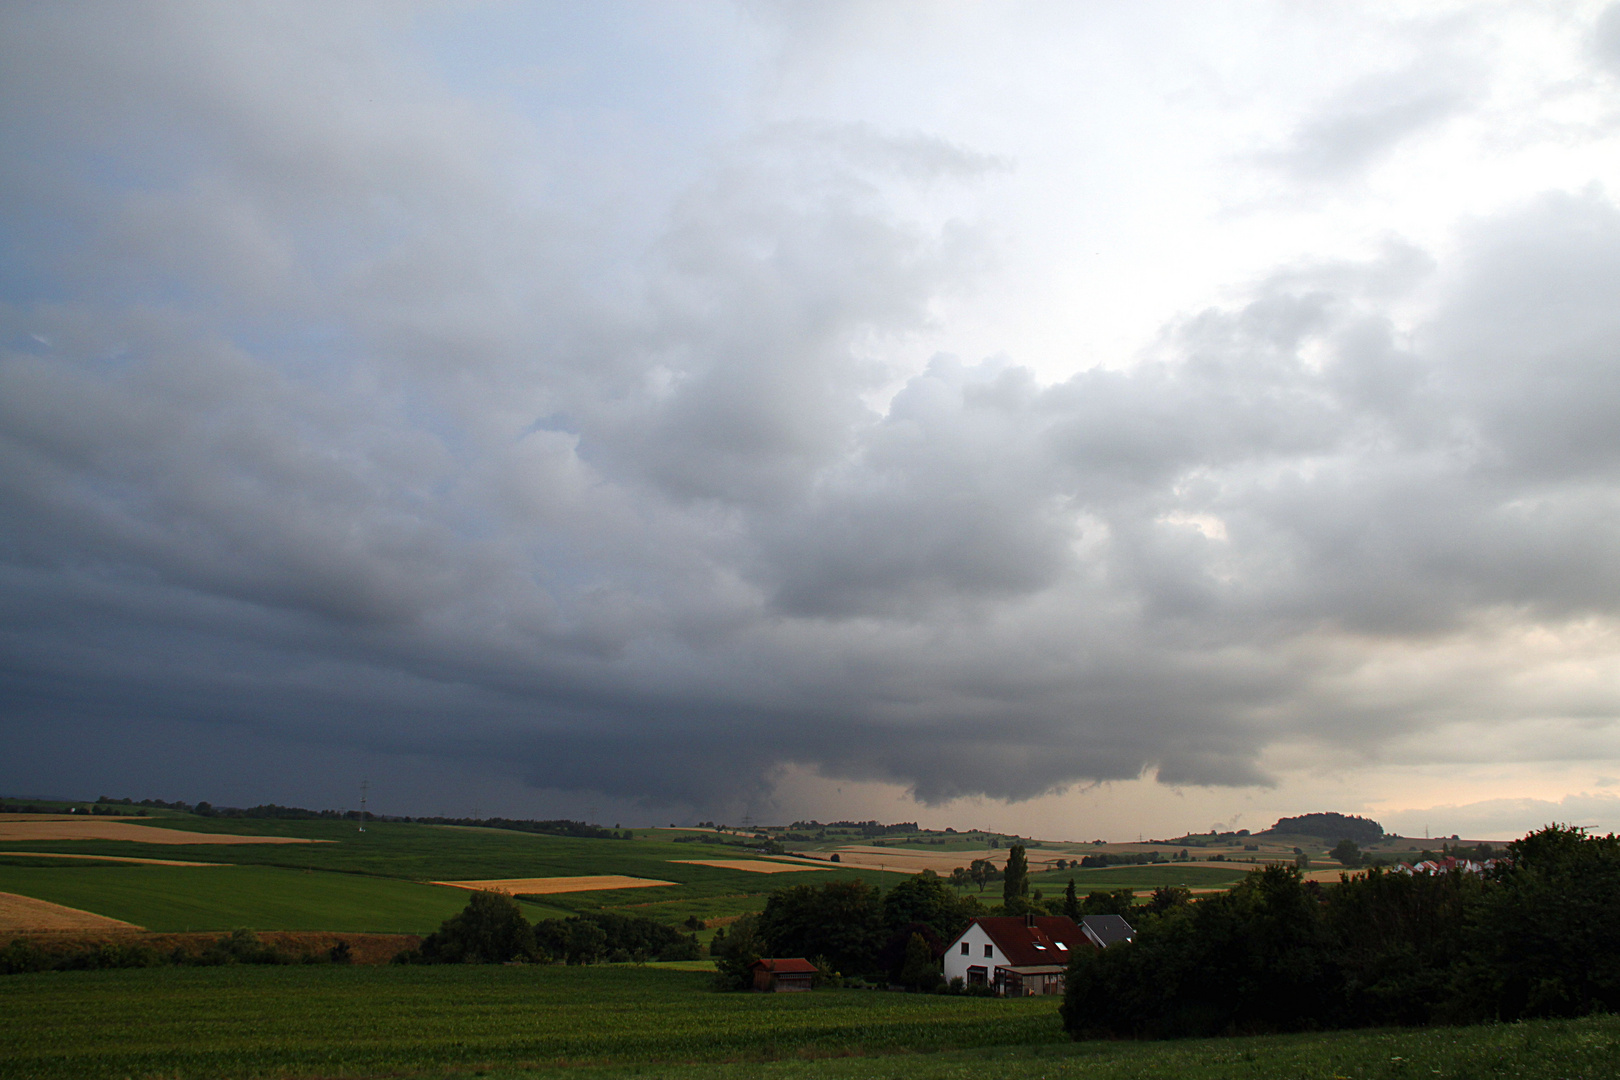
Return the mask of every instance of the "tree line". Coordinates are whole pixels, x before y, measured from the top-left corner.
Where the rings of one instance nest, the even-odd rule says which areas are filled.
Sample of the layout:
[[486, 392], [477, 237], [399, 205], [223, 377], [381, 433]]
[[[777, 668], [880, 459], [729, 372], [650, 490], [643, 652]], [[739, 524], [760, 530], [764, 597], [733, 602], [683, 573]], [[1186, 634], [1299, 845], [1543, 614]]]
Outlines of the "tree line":
[[608, 962], [698, 959], [702, 950], [696, 938], [649, 918], [606, 911], [529, 923], [516, 900], [502, 892], [482, 891], [473, 893], [465, 909], [445, 921], [415, 949], [407, 950], [393, 958], [399, 964], [488, 963], [526, 962], [580, 965]]
[[1193, 903], [1168, 901], [1153, 915], [1137, 914], [1135, 941], [1074, 959], [1068, 977], [1062, 1020], [1073, 1037], [1173, 1037], [1367, 1026], [1478, 1022], [1620, 1010], [1620, 839], [1555, 824], [1509, 845], [1508, 857], [1485, 876], [1456, 871], [1433, 875], [1374, 870], [1326, 887], [1304, 880], [1297, 867], [1276, 865], [1252, 872], [1233, 890]]
[[16, 937], [0, 949], [0, 974], [178, 966], [278, 965], [335, 963], [344, 965], [353, 961], [349, 944], [343, 940], [325, 950], [293, 952], [262, 941], [249, 929], [237, 929], [208, 943], [190, 948], [179, 944], [165, 952], [141, 941], [118, 941], [84, 944], [69, 941], [58, 944], [47, 940], [45, 944]]

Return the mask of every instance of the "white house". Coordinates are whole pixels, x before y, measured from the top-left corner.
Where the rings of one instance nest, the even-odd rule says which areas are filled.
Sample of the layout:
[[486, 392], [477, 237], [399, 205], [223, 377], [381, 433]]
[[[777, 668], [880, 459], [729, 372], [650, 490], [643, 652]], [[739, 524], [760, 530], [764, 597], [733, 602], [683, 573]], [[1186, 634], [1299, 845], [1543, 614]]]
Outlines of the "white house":
[[993, 986], [998, 994], [1020, 996], [1063, 993], [1065, 969], [1077, 951], [1099, 948], [1075, 921], [1065, 916], [1022, 916], [978, 917], [947, 947], [943, 960], [945, 980], [962, 978], [968, 986], [981, 985]]

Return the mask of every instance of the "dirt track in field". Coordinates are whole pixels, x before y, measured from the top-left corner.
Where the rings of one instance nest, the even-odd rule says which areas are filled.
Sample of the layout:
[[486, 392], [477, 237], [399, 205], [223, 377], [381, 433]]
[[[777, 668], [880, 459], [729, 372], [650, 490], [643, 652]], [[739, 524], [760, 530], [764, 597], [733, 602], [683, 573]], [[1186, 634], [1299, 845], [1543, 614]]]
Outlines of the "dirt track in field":
[[773, 862], [762, 860], [696, 860], [669, 860], [676, 863], [770, 874], [786, 872], [812, 871], [834, 869], [834, 865], [807, 865], [800, 863]]
[[232, 864], [144, 858], [129, 856], [115, 856], [38, 852], [16, 852], [0, 851], [0, 856], [99, 861], [152, 865], [189, 866], [223, 866]]
[[15, 894], [0, 892], [0, 932], [31, 931], [73, 931], [122, 929], [127, 930], [141, 930], [139, 926], [85, 911]]
[[298, 844], [328, 842], [300, 838], [202, 833], [139, 825], [117, 819], [90, 817], [44, 817], [40, 815], [0, 815], [0, 842], [23, 842], [89, 840], [111, 840], [166, 845]]
[[577, 892], [651, 887], [679, 884], [674, 882], [617, 875], [453, 881], [437, 881], [432, 883], [475, 891], [488, 890], [515, 895], [544, 895]]

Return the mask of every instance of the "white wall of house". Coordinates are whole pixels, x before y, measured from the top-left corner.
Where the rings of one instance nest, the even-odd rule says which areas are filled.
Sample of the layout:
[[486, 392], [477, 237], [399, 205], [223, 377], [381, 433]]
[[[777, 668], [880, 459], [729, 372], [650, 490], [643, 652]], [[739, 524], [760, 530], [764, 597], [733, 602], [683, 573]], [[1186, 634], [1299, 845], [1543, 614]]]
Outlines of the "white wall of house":
[[948, 981], [959, 977], [968, 982], [968, 967], [981, 967], [985, 969], [987, 981], [994, 982], [995, 967], [1007, 965], [1008, 960], [978, 923], [973, 923], [947, 949], [943, 958], [944, 977]]

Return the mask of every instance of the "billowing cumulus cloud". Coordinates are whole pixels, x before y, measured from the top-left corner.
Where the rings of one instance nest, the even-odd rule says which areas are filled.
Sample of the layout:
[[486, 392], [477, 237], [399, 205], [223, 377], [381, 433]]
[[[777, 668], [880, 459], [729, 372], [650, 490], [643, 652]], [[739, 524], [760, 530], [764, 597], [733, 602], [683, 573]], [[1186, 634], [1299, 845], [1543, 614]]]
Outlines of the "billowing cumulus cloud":
[[[1581, 640], [1596, 671], [1620, 610], [1620, 208], [1594, 175], [1530, 184], [1417, 236], [1384, 227], [1217, 281], [1220, 297], [1163, 310], [1134, 353], [1097, 360], [961, 353], [952, 331], [979, 293], [1017, 279], [1012, 232], [1042, 229], [1045, 209], [1005, 200], [1031, 155], [968, 124], [840, 115], [769, 81], [752, 114], [703, 119], [674, 141], [562, 91], [548, 106], [459, 84], [423, 27], [443, 12], [152, 6], [134, 9], [16, 8], [3, 17], [5, 271], [0, 283], [0, 720], [25, 749], [0, 783], [64, 786], [85, 774], [140, 790], [155, 754], [169, 783], [253, 782], [218, 746], [292, 747], [309, 763], [308, 793], [364, 757], [431, 761], [475, 789], [483, 778], [694, 811], [766, 800], [785, 769], [901, 785], [927, 804], [974, 796], [1013, 799], [1148, 774], [1174, 786], [1270, 785], [1279, 746], [1375, 765], [1459, 724], [1505, 755], [1524, 724], [1576, 723], [1619, 758], [1614, 688], [1566, 669], [1558, 649], [1509, 643]], [[1371, 169], [1505, 109], [1470, 22], [1446, 29], [1446, 64], [1357, 70], [1273, 113], [1245, 114], [1246, 147], [1212, 156], [1238, 216], [1258, 214], [1243, 185], [1281, 183], [1387, 199]], [[1548, 30], [1600, 81], [1612, 11]], [[766, 9], [738, 17], [743, 28], [796, 26]], [[822, 65], [854, 46], [823, 26]], [[188, 759], [183, 730], [204, 731], [211, 750]]]

